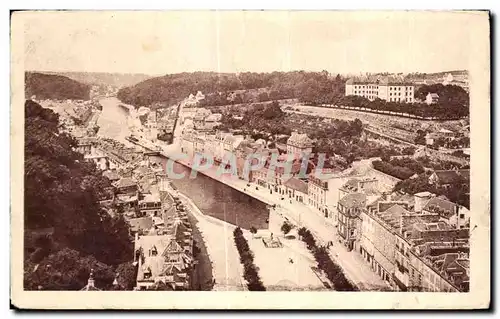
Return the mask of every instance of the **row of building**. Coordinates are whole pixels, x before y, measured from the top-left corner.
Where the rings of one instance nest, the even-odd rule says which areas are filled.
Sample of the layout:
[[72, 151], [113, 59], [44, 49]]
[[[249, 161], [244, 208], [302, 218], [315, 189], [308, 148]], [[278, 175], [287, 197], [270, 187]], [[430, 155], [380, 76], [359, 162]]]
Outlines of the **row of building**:
[[[362, 255], [376, 273], [396, 290], [435, 291], [468, 291], [468, 245], [470, 216], [469, 210], [446, 199], [427, 192], [410, 195], [391, 192], [399, 179], [373, 169], [370, 159], [355, 162], [350, 169], [342, 171], [323, 170], [331, 176], [326, 179], [317, 177], [313, 174], [314, 164], [309, 162], [305, 175], [301, 174], [302, 163], [301, 158], [312, 151], [313, 142], [306, 134], [292, 133], [286, 143], [286, 152], [282, 152], [265, 141], [256, 141], [244, 136], [220, 132], [213, 134], [188, 130], [181, 136], [181, 151], [191, 157], [198, 153], [213, 156], [215, 164], [225, 163], [224, 158], [235, 156], [236, 171], [239, 178], [265, 189], [280, 198], [303, 204], [324, 217], [327, 224], [332, 225], [332, 233], [343, 242], [348, 250]], [[436, 171], [429, 178], [429, 183], [444, 186], [457, 182], [453, 175], [465, 183], [469, 182], [468, 170], [455, 171]], [[264, 158], [265, 164], [261, 169], [244, 174], [244, 165], [249, 156]], [[282, 164], [289, 160], [291, 177], [285, 174], [284, 167], [271, 165], [272, 155], [277, 155], [278, 163]]]
[[168, 182], [160, 161], [152, 155], [127, 147], [111, 139], [81, 139], [77, 150], [85, 155], [86, 160], [94, 161], [112, 183], [113, 188], [110, 198], [101, 200], [101, 205], [112, 215], [121, 214], [129, 224], [130, 239], [134, 241], [134, 262], [137, 267], [137, 290], [187, 290], [191, 288], [194, 266], [192, 228], [182, 204], [168, 192]]
[[423, 192], [412, 195], [396, 193], [384, 193], [375, 199], [364, 191], [355, 187], [348, 187], [355, 183], [351, 181], [346, 185], [341, 188], [347, 192], [338, 202], [337, 233], [340, 239], [352, 253], [359, 253], [377, 274], [396, 290], [407, 291], [460, 292], [469, 290], [469, 231], [470, 215], [467, 209], [428, 192]]
[[54, 100], [37, 100], [33, 95], [32, 100], [40, 104], [42, 107], [50, 109], [59, 115], [59, 121], [63, 131], [76, 136], [91, 136], [95, 135], [98, 129], [97, 120], [100, 114], [101, 106], [97, 100], [66, 100], [62, 101]]

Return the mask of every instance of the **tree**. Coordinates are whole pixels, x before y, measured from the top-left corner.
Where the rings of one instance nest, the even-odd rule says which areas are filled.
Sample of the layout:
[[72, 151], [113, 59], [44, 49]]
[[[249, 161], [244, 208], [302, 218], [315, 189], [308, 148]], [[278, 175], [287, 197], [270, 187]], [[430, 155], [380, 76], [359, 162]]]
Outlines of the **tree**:
[[87, 283], [91, 268], [94, 272], [95, 286], [102, 290], [109, 289], [114, 279], [115, 275], [111, 267], [99, 262], [92, 256], [83, 256], [78, 252], [69, 248], [65, 248], [50, 255], [39, 263], [37, 267], [29, 270], [25, 273], [24, 284], [25, 289], [30, 290], [38, 290], [40, 286], [42, 290], [81, 290]]
[[254, 236], [257, 232], [257, 231], [256, 227], [252, 226], [250, 229], [250, 231]]
[[126, 262], [119, 265], [118, 266], [116, 270], [116, 273], [118, 273], [118, 278], [117, 278], [119, 286], [123, 287], [123, 289], [128, 290], [134, 290], [132, 289], [136, 286], [137, 276], [137, 266], [135, 265], [131, 262]]
[[405, 155], [414, 155], [416, 149], [414, 148], [416, 147], [409, 146], [404, 148], [403, 147], [402, 154]]
[[[52, 111], [44, 108], [32, 101], [25, 101], [25, 173], [24, 190], [25, 208], [24, 215], [25, 235], [43, 228], [52, 228], [51, 245], [44, 247], [40, 246], [36, 255], [32, 258], [29, 251], [25, 252], [27, 266], [32, 260], [42, 264], [47, 263], [53, 267], [51, 261], [62, 259], [66, 259], [75, 265], [94, 259], [108, 268], [131, 259], [132, 253], [132, 244], [128, 231], [128, 226], [122, 216], [112, 217], [100, 207], [99, 200], [108, 196], [110, 181], [96, 168], [95, 164], [84, 160], [82, 155], [72, 150], [78, 145], [71, 136], [59, 132], [58, 116]], [[76, 289], [78, 285], [64, 275], [51, 285], [56, 289]]]
[[291, 231], [292, 227], [289, 223], [285, 221], [282, 225], [281, 227], [281, 231], [286, 235], [287, 234]]

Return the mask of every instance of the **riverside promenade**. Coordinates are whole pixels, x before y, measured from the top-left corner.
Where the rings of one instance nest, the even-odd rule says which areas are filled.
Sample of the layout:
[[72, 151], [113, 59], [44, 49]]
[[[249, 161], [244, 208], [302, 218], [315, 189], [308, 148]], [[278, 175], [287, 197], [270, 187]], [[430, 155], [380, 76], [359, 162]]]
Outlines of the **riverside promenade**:
[[[348, 252], [344, 246], [338, 241], [337, 232], [332, 221], [324, 217], [305, 204], [292, 200], [290, 204], [288, 197], [283, 200], [274, 194], [272, 194], [266, 189], [253, 183], [249, 183], [229, 173], [225, 174], [217, 174], [218, 167], [214, 166], [206, 169], [197, 171], [196, 174], [202, 174], [259, 200], [271, 206], [276, 206], [275, 211], [280, 215], [299, 227], [306, 227], [313, 233], [320, 243], [324, 245], [331, 241], [333, 245], [329, 249], [331, 258], [343, 269], [347, 278], [361, 290], [385, 290], [389, 288], [389, 285], [372, 271], [369, 265], [358, 252]], [[180, 152], [173, 143], [167, 147], [163, 147], [161, 154], [168, 158], [173, 157]], [[192, 169], [192, 162], [183, 160], [175, 160], [181, 164]]]

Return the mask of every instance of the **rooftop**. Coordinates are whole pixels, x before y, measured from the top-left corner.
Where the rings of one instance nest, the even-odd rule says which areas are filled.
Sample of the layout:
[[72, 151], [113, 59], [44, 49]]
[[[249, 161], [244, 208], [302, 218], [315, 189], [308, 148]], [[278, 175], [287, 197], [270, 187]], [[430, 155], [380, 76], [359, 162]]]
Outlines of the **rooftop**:
[[307, 190], [308, 188], [307, 183], [301, 180], [294, 177], [289, 178], [283, 185], [294, 190], [307, 194]]
[[469, 182], [470, 178], [470, 170], [466, 169], [462, 170], [437, 170], [434, 172], [438, 179], [440, 184], [448, 184], [464, 182]]
[[351, 208], [364, 208], [366, 204], [367, 198], [365, 194], [361, 193], [351, 193], [346, 195], [339, 200], [339, 204], [348, 209]]
[[153, 227], [154, 223], [152, 217], [148, 216], [144, 217], [134, 218], [127, 220], [130, 225], [130, 227], [131, 231], [136, 232], [143, 230], [141, 231], [147, 231], [149, 230]]
[[116, 181], [120, 179], [120, 177], [116, 172], [111, 170], [108, 170], [103, 173], [103, 176], [107, 177], [110, 181]]
[[444, 212], [444, 217], [448, 218], [455, 213], [455, 212], [457, 208], [457, 204], [454, 203], [444, 199], [437, 197], [433, 197], [427, 202], [423, 208], [423, 210], [431, 212], [437, 213], [436, 209], [440, 209]]
[[298, 147], [303, 148], [312, 147], [313, 143], [311, 139], [305, 134], [306, 133], [300, 134], [296, 132], [292, 132], [292, 134], [288, 140], [287, 141], [287, 145], [295, 146]]
[[135, 183], [132, 179], [126, 177], [122, 178], [114, 184], [115, 187], [120, 188], [124, 188], [133, 186], [137, 186], [137, 185], [136, 181]]

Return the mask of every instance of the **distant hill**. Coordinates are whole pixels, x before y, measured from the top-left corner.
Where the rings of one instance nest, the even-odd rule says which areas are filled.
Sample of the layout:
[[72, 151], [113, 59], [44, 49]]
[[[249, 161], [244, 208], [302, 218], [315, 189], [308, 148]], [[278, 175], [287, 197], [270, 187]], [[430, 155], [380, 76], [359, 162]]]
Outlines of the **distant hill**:
[[450, 75], [456, 80], [463, 80], [461, 81], [468, 79], [468, 71], [464, 70], [455, 70], [451, 71], [448, 71], [432, 73], [411, 73], [407, 75], [406, 79], [409, 80], [443, 80], [449, 75]]
[[187, 97], [200, 91], [206, 96], [204, 101], [205, 105], [218, 105], [235, 104], [259, 101], [286, 99], [303, 97], [309, 99], [315, 97], [324, 99], [323, 103], [337, 95], [344, 96], [344, 79], [338, 75], [330, 76], [326, 71], [318, 72], [291, 71], [291, 72], [255, 73], [254, 72], [232, 73], [200, 72], [171, 74], [146, 80], [133, 86], [121, 88], [116, 96], [125, 103], [137, 106], [147, 106], [158, 102], [168, 105], [174, 104]]
[[89, 100], [90, 92], [90, 86], [61, 75], [47, 74], [32, 72], [25, 72], [25, 95], [28, 100], [34, 95], [38, 99], [59, 99], [57, 100], [74, 99]]
[[77, 81], [87, 84], [92, 85], [107, 86], [111, 86], [119, 88], [129, 86], [131, 86], [148, 79], [153, 77], [151, 75], [141, 74], [113, 73], [95, 72], [45, 72], [43, 73], [62, 75]]

